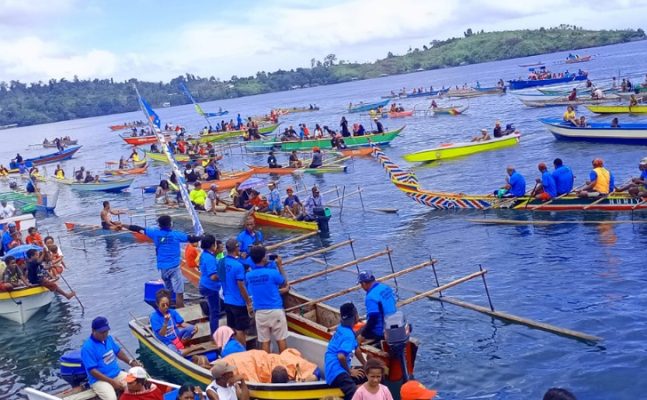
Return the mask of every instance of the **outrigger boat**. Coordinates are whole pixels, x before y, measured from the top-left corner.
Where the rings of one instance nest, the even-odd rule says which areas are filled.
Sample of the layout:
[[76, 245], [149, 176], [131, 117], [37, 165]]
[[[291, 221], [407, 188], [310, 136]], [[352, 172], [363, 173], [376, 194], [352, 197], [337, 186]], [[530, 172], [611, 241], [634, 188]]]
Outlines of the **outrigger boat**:
[[83, 236], [98, 237], [106, 236], [124, 238], [141, 242], [152, 242], [152, 240], [146, 235], [136, 232], [131, 231], [125, 228], [121, 230], [115, 231], [107, 229], [103, 229], [101, 226], [97, 225], [88, 224], [72, 222], [63, 222], [68, 231], [83, 235]]
[[430, 149], [422, 150], [404, 155], [403, 157], [406, 161], [413, 162], [428, 162], [465, 156], [481, 152], [502, 149], [518, 144], [521, 136], [518, 132], [509, 135], [489, 140], [475, 142], [447, 143], [442, 144], [438, 147]]
[[455, 106], [451, 105], [453, 106], [435, 107], [430, 107], [430, 111], [434, 113], [434, 115], [440, 114], [455, 115], [459, 115], [464, 113], [469, 107], [469, 105], [463, 105]]
[[372, 110], [376, 110], [381, 107], [385, 107], [390, 101], [390, 98], [382, 101], [371, 103], [367, 103], [349, 104], [348, 111], [350, 113], [367, 112]]
[[[131, 136], [119, 135], [125, 143], [134, 146], [140, 146], [145, 145], [152, 144], [157, 142], [157, 135], [137, 136]], [[168, 141], [172, 137], [169, 135], [165, 135]]]
[[[588, 79], [588, 73], [584, 72], [578, 74], [572, 73], [559, 78], [535, 79], [524, 79], [510, 80], [508, 81], [510, 90], [518, 90], [533, 87], [560, 84], [579, 81], [583, 81]], [[541, 66], [540, 70], [545, 70], [545, 68]]]
[[35, 314], [42, 308], [47, 306], [53, 301], [54, 293], [41, 286], [29, 287], [14, 289], [10, 291], [0, 291], [0, 317], [2, 317], [20, 324], [24, 324]]
[[413, 116], [414, 111], [412, 110], [407, 110], [409, 111], [388, 112], [386, 115], [390, 118], [401, 118]]
[[58, 197], [58, 191], [51, 196], [43, 193], [39, 194], [31, 194], [14, 191], [0, 192], [0, 200], [5, 200], [12, 203], [18, 212], [25, 214], [30, 214], [38, 211], [51, 212], [55, 209]]
[[264, 166], [252, 165], [247, 165], [253, 172], [253, 174], [271, 174], [278, 175], [301, 174], [305, 173], [314, 174], [334, 173], [347, 172], [347, 166], [343, 165], [322, 165], [321, 167], [313, 168], [303, 167], [299, 168], [295, 167], [290, 167], [272, 168]]
[[597, 105], [619, 100], [619, 97], [615, 95], [610, 95], [600, 99], [588, 98], [578, 98], [574, 100], [570, 100], [567, 98], [563, 97], [544, 99], [531, 100], [527, 100], [523, 98], [518, 98], [525, 106], [530, 107], [541, 107], [564, 106], [575, 106], [587, 104]]
[[[101, 400], [92, 389], [88, 387], [86, 372], [81, 360], [80, 351], [74, 350], [65, 353], [60, 359], [61, 367], [61, 377], [72, 386], [59, 391], [51, 393], [47, 393], [31, 387], [24, 388], [22, 392], [30, 400]], [[165, 400], [169, 399], [174, 400], [177, 398], [177, 393], [180, 386], [178, 385], [155, 379], [148, 379], [148, 381], [155, 384], [161, 391], [164, 395]]]
[[251, 214], [254, 218], [256, 224], [260, 226], [265, 226], [277, 228], [296, 230], [317, 231], [319, 227], [317, 222], [305, 221], [301, 221], [269, 213], [255, 212]]
[[643, 123], [623, 123], [616, 127], [611, 127], [611, 123], [587, 123], [586, 127], [573, 126], [573, 124], [556, 118], [545, 118], [540, 120], [546, 127], [557, 139], [564, 140], [572, 140], [613, 143], [638, 144], [647, 144], [647, 124]]
[[[247, 150], [256, 151], [279, 150], [283, 151], [306, 150], [318, 147], [321, 149], [332, 149], [333, 147], [330, 137], [329, 138], [316, 139], [297, 141], [259, 141], [245, 142], [245, 146]], [[378, 134], [370, 134], [359, 136], [352, 136], [343, 138], [345, 145], [349, 148], [374, 145], [387, 145], [399, 135], [406, 125], [396, 130]]]
[[[78, 144], [78, 140], [64, 140], [60, 142], [64, 147], [74, 146]], [[46, 142], [48, 143], [43, 142], [42, 145], [43, 148], [57, 148], [57, 146], [54, 140], [50, 141]]]
[[[82, 146], [73, 146], [58, 152], [54, 153], [47, 154], [33, 158], [25, 159], [24, 158], [23, 162], [27, 167], [44, 165], [45, 164], [54, 163], [67, 160], [72, 158], [73, 156]], [[12, 160], [9, 165], [11, 169], [16, 170], [11, 172], [17, 172], [18, 166], [16, 162]]]
[[66, 180], [57, 180], [57, 182], [60, 182], [70, 186], [72, 190], [87, 192], [93, 192], [97, 191], [113, 193], [117, 193], [129, 188], [134, 180], [132, 177], [127, 179], [111, 180], [110, 181], [106, 180], [105, 181], [85, 183], [83, 182], [77, 182]]
[[[196, 210], [198, 217], [201, 222], [206, 224], [229, 228], [239, 228], [243, 227], [250, 213], [248, 210], [243, 210], [233, 207], [228, 207], [225, 211], [209, 212]], [[190, 219], [189, 215], [185, 213], [181, 213], [175, 216], [179, 219]]]
[[647, 105], [638, 105], [634, 106], [624, 105], [587, 105], [586, 107], [592, 112], [598, 114], [612, 114], [616, 113], [639, 114], [647, 114]]
[[504, 209], [535, 211], [632, 211], [647, 210], [647, 202], [640, 198], [634, 198], [625, 193], [612, 193], [607, 196], [586, 198], [581, 198], [573, 193], [544, 202], [528, 195], [514, 198], [499, 198], [491, 194], [481, 194], [471, 195], [462, 193], [440, 192], [428, 190], [421, 188], [417, 178], [412, 172], [401, 168], [382, 152], [378, 150], [375, 154], [378, 160], [388, 173], [391, 181], [397, 188], [415, 201], [436, 210], [463, 209], [479, 210]]
[[[206, 143], [213, 142], [221, 140], [229, 139], [233, 138], [242, 137], [246, 131], [246, 130], [238, 130], [218, 132], [214, 132], [203, 135], [202, 134], [197, 138], [193, 139], [189, 139], [188, 142], [195, 143], [193, 142]], [[260, 135], [266, 135], [272, 133], [279, 126], [278, 122], [277, 124], [273, 124], [259, 127], [258, 131]]]
[[145, 174], [148, 168], [148, 164], [144, 161], [142, 165], [137, 166], [137, 165], [131, 168], [119, 169], [106, 169], [104, 172], [105, 175], [116, 176], [132, 175]]

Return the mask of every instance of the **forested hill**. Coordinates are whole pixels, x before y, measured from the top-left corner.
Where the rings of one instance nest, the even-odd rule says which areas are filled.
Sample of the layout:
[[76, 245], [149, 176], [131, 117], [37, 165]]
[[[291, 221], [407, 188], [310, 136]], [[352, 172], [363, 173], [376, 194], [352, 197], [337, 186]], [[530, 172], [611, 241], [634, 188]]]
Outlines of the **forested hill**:
[[403, 55], [393, 55], [390, 51], [385, 58], [372, 63], [350, 63], [331, 54], [321, 60], [311, 59], [311, 68], [297, 68], [289, 71], [259, 72], [255, 76], [243, 77], [233, 76], [225, 82], [213, 77], [198, 77], [189, 73], [165, 83], [144, 82], [133, 79], [123, 82], [117, 82], [112, 79], [77, 80], [53, 79], [46, 83], [42, 82], [27, 84], [16, 81], [0, 82], [0, 125], [17, 124], [21, 126], [133, 111], [138, 109], [137, 101], [130, 82], [136, 82], [141, 93], [156, 108], [167, 102], [174, 106], [189, 103], [178, 87], [180, 82], [185, 82], [196, 99], [201, 102], [333, 83], [411, 72], [422, 69], [435, 69], [464, 64], [471, 64], [534, 55], [559, 51], [613, 44], [645, 39], [645, 33], [642, 29], [632, 30], [594, 31], [563, 25], [557, 28], [495, 32], [474, 32], [470, 29], [464, 32], [464, 37], [430, 42], [409, 50]]

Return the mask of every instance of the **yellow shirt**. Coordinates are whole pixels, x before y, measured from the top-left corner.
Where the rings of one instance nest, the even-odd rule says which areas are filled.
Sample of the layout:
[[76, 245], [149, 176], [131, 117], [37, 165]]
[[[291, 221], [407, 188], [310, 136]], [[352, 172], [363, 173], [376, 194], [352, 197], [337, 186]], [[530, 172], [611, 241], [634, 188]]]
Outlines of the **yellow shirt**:
[[602, 167], [598, 167], [593, 169], [597, 176], [593, 190], [599, 193], [604, 194], [608, 194], [610, 189], [610, 172], [606, 169]]
[[55, 173], [55, 177], [58, 179], [63, 179], [65, 178], [63, 170], [59, 170]]
[[190, 192], [189, 197], [190, 201], [195, 204], [198, 205], [204, 206], [207, 197], [207, 193], [203, 190], [201, 189], [194, 189]]
[[563, 120], [566, 121], [574, 120], [576, 118], [576, 114], [575, 111], [569, 111], [567, 110], [563, 115]]
[[140, 160], [139, 155], [136, 153], [135, 152], [132, 156], [132, 161], [135, 162], [139, 162]]

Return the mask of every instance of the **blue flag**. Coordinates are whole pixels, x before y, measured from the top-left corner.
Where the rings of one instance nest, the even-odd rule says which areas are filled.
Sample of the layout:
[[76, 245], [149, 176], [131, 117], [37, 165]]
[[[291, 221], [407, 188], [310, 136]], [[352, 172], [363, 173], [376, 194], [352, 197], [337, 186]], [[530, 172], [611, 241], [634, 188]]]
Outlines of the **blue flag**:
[[157, 128], [161, 128], [161, 121], [159, 117], [152, 108], [148, 102], [144, 99], [140, 97], [141, 102], [144, 109], [147, 115], [150, 120]]

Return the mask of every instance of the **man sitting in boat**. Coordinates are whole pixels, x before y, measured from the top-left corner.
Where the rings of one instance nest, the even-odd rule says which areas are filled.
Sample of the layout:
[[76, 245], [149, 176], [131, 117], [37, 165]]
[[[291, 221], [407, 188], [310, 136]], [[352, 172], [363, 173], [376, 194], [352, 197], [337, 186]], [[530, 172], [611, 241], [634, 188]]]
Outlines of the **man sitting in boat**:
[[632, 178], [630, 183], [620, 188], [616, 188], [616, 192], [621, 192], [628, 191], [629, 194], [634, 197], [641, 197], [639, 198], [647, 197], [647, 157], [642, 159], [639, 164], [640, 176]]
[[102, 400], [117, 400], [116, 391], [123, 391], [126, 386], [125, 380], [128, 373], [122, 371], [116, 359], [118, 359], [131, 366], [140, 366], [137, 361], [129, 358], [125, 351], [119, 346], [115, 342], [109, 334], [110, 328], [108, 321], [105, 317], [96, 317], [92, 322], [92, 331], [91, 335], [84, 343], [81, 349], [82, 364], [85, 369], [90, 386], [97, 396]]
[[9, 171], [4, 165], [0, 164], [0, 177], [5, 177], [9, 175]]
[[207, 194], [205, 201], [204, 207], [206, 211], [215, 213], [218, 212], [224, 212], [227, 207], [220, 199], [217, 193], [217, 184], [211, 184], [210, 189]]
[[585, 116], [581, 116], [578, 122], [577, 121], [577, 126], [581, 127], [582, 128], [586, 128], [591, 126], [588, 124]]
[[361, 123], [359, 123], [358, 122], [356, 131], [354, 131], [354, 136], [363, 136], [365, 133], [366, 132], [365, 129]]
[[502, 187], [494, 191], [494, 193], [498, 198], [505, 197], [520, 197], [525, 195], [526, 187], [526, 183], [524, 178], [521, 174], [517, 172], [513, 166], [509, 166], [505, 169], [509, 177], [506, 177], [506, 184]]
[[296, 150], [293, 150], [290, 155], [289, 158], [289, 167], [292, 168], [301, 168], [303, 165], [302, 161], [299, 159]]
[[594, 197], [605, 196], [614, 190], [614, 177], [612, 173], [604, 167], [603, 159], [597, 158], [592, 161], [593, 170], [590, 172], [589, 179], [586, 186], [578, 192], [578, 197]]
[[[13, 205], [12, 204], [8, 204], [7, 200], [1, 200], [0, 203], [0, 219], [5, 219], [14, 216], [16, 211]], [[15, 223], [14, 226], [15, 228]]]
[[380, 134], [384, 133], [384, 128], [382, 123], [376, 118], [375, 117], [374, 121], [376, 125], [376, 130], [374, 133]]
[[119, 400], [164, 400], [164, 395], [161, 390], [153, 383], [149, 381], [150, 377], [144, 368], [138, 366], [130, 368], [125, 379], [126, 385], [126, 390], [119, 398]]
[[269, 168], [281, 168], [282, 166], [278, 164], [278, 162], [274, 154], [274, 151], [270, 151], [267, 159], [267, 163]]
[[317, 209], [322, 209], [324, 206], [324, 201], [317, 186], [313, 186], [311, 190], [312, 194], [307, 200], [305, 205], [304, 210], [303, 220], [308, 221], [315, 221], [317, 218], [315, 211]]
[[150, 320], [151, 328], [156, 338], [168, 347], [179, 354], [183, 354], [185, 347], [185, 343], [193, 337], [198, 332], [198, 327], [184, 322], [182, 316], [174, 309], [170, 309], [171, 293], [168, 289], [159, 289], [156, 294], [156, 309], [150, 316]]
[[619, 121], [617, 117], [614, 117], [611, 122], [610, 127], [613, 128], [620, 128]]
[[205, 210], [205, 205], [207, 194], [202, 188], [201, 182], [195, 182], [194, 187], [189, 194], [189, 199], [194, 206], [198, 210]]
[[25, 287], [30, 286], [29, 282], [18, 265], [14, 256], [8, 256], [3, 260], [6, 266], [4, 271], [2, 274], [2, 285], [0, 289], [9, 291], [21, 287]]
[[503, 130], [501, 126], [501, 123], [498, 119], [495, 123], [495, 127], [493, 129], [493, 136], [494, 138], [498, 138], [503, 137]]
[[249, 390], [242, 375], [234, 375], [236, 368], [225, 361], [221, 360], [217, 360], [211, 369], [211, 374], [214, 380], [208, 385], [205, 391], [209, 400], [250, 400], [250, 395]]
[[27, 279], [31, 285], [42, 286], [53, 292], [57, 293], [63, 296], [68, 300], [69, 300], [76, 295], [74, 291], [66, 292], [62, 289], [52, 280], [51, 280], [47, 271], [42, 264], [45, 254], [44, 252], [39, 254], [37, 250], [32, 248], [26, 252], [27, 260]]
[[560, 158], [556, 158], [553, 162], [554, 168], [552, 175], [556, 185], [556, 195], [558, 196], [566, 194], [571, 192], [573, 188], [574, 178], [573, 174], [571, 170], [568, 166], [564, 166], [563, 162]]
[[598, 87], [594, 87], [591, 92], [591, 98], [595, 100], [600, 100], [605, 98], [604, 92]]
[[568, 101], [576, 101], [577, 99], [577, 92], [576, 88], [573, 88], [569, 95], [568, 94], [568, 98], [567, 96]]
[[268, 188], [270, 191], [268, 197], [268, 212], [278, 215], [281, 215], [282, 211], [282, 205], [279, 193], [274, 182], [268, 182]]
[[362, 330], [358, 340], [361, 344], [365, 339], [374, 340], [378, 342], [384, 339], [385, 323], [385, 318], [397, 312], [395, 296], [391, 287], [376, 281], [375, 276], [369, 271], [361, 271], [358, 276], [358, 283], [366, 293], [365, 305], [367, 316], [366, 324]]
[[101, 225], [102, 229], [109, 230], [114, 230], [114, 231], [122, 229], [122, 224], [119, 222], [112, 221], [111, 214], [117, 216], [126, 213], [118, 210], [112, 210], [109, 201], [103, 201], [103, 208], [100, 213]]
[[290, 186], [286, 190], [287, 197], [285, 199], [283, 203], [284, 207], [282, 216], [294, 219], [298, 219], [302, 216], [303, 210], [303, 206], [299, 199], [297, 195], [295, 195], [293, 190]]
[[488, 133], [487, 129], [481, 129], [481, 135], [479, 136], [474, 136], [471, 140], [471, 142], [478, 142], [491, 140], [491, 138]]
[[536, 181], [537, 185], [536, 189], [535, 198], [540, 200], [544, 202], [548, 201], [557, 196], [556, 189], [556, 184], [554, 179], [551, 173], [549, 172], [545, 163], [542, 162], [538, 164], [538, 169], [541, 174], [541, 178], [537, 178]]
[[577, 120], [576, 114], [573, 106], [569, 105], [568, 105], [566, 110], [563, 115], [563, 121], [566, 122], [570, 122], [572, 125], [576, 126], [578, 125]]
[[323, 162], [323, 155], [319, 147], [315, 146], [312, 150], [312, 152], [313, 150], [311, 164], [310, 162], [309, 168], [318, 168], [322, 166]]
[[328, 344], [324, 358], [326, 383], [332, 387], [340, 388], [344, 394], [344, 400], [351, 400], [357, 389], [357, 385], [366, 380], [364, 370], [351, 367], [351, 361], [353, 352], [362, 366], [366, 363], [364, 356], [361, 351], [353, 327], [359, 321], [359, 317], [356, 308], [353, 303], [344, 303], [340, 308], [340, 323]]

